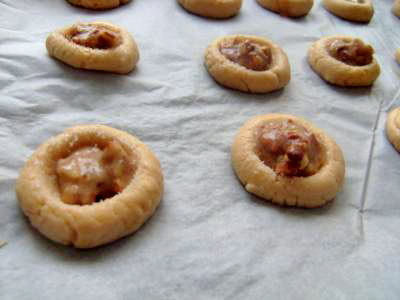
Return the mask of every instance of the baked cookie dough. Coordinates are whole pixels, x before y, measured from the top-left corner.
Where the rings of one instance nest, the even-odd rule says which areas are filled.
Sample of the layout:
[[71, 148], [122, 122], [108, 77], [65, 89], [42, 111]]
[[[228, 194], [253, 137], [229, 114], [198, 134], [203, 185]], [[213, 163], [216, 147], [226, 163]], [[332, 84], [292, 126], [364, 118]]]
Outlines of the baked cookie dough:
[[105, 22], [87, 22], [83, 23], [78, 23], [61, 29], [54, 32], [49, 35], [46, 41], [46, 45], [49, 55], [58, 59], [71, 66], [84, 69], [106, 71], [118, 73], [128, 73], [134, 69], [139, 58], [139, 52], [136, 43], [130, 34], [125, 30], [115, 25]]
[[398, 108], [393, 109], [388, 115], [386, 123], [386, 133], [389, 140], [399, 153], [400, 151], [400, 107], [396, 107]]
[[282, 205], [305, 207], [319, 207], [332, 200], [341, 188], [344, 180], [345, 170], [345, 163], [341, 150], [334, 140], [323, 131], [304, 119], [290, 115], [282, 114], [269, 114], [251, 118], [240, 130], [235, 139], [232, 148], [232, 164], [237, 176], [247, 191], [260, 197]]
[[373, 55], [374, 51], [372, 47], [366, 44], [360, 39], [347, 36], [328, 36], [321, 39], [312, 44], [308, 52], [308, 60], [312, 68], [325, 80], [330, 83], [341, 86], [369, 86], [376, 80], [380, 73], [380, 67]]
[[314, 0], [257, 0], [258, 3], [263, 7], [267, 9], [285, 16], [294, 17], [299, 17], [308, 14], [311, 9], [313, 5]]
[[20, 205], [24, 213], [30, 220], [33, 226], [50, 239], [61, 244], [72, 245], [78, 248], [91, 248], [111, 242], [136, 231], [154, 212], [160, 201], [163, 191], [163, 177], [159, 161], [147, 146], [135, 137], [125, 132], [102, 125], [84, 125], [70, 128], [63, 133], [47, 141], [36, 150], [24, 166], [17, 181], [16, 190]]
[[210, 44], [205, 53], [205, 64], [211, 76], [221, 85], [245, 92], [258, 93], [267, 93], [281, 88], [288, 84], [290, 80], [290, 68], [287, 56], [281, 48], [266, 38], [248, 35], [231, 35], [219, 38]]
[[178, 0], [179, 4], [188, 11], [197, 15], [213, 18], [228, 18], [233, 16], [239, 13], [242, 4], [242, 0]]
[[130, 2], [132, 0], [67, 0], [70, 4], [90, 9], [99, 10], [114, 8], [119, 6]]
[[395, 0], [394, 4], [393, 5], [393, 10], [392, 10], [394, 14], [398, 17], [400, 17], [400, 0]]
[[372, 19], [374, 12], [373, 4], [371, 0], [323, 0], [323, 4], [325, 8], [333, 14], [347, 20], [359, 22], [368, 22]]

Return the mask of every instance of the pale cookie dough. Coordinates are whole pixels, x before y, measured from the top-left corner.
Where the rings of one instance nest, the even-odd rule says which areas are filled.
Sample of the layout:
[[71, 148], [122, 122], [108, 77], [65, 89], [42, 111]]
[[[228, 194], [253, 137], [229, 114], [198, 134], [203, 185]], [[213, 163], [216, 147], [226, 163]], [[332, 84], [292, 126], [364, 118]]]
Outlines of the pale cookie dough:
[[54, 32], [49, 35], [46, 41], [46, 45], [49, 55], [54, 57], [73, 67], [92, 70], [96, 70], [120, 73], [128, 73], [134, 69], [139, 58], [139, 51], [135, 42], [131, 35], [125, 30], [115, 25], [105, 22], [87, 22], [83, 23], [78, 23], [61, 29]]
[[393, 8], [392, 10], [394, 14], [398, 17], [400, 17], [400, 0], [395, 0], [394, 5], [393, 3]]
[[389, 140], [399, 153], [400, 151], [400, 107], [396, 107], [398, 108], [393, 109], [388, 115], [386, 123], [386, 133]]
[[299, 17], [308, 14], [311, 9], [313, 5], [314, 0], [257, 0], [258, 3], [263, 7], [267, 9], [285, 16], [294, 17]]
[[400, 64], [400, 50], [399, 48], [396, 52], [396, 59], [399, 64]]
[[211, 76], [221, 85], [245, 92], [258, 93], [267, 93], [281, 88], [288, 84], [290, 80], [290, 67], [286, 53], [278, 46], [265, 38], [248, 35], [231, 35], [219, 38], [210, 44], [205, 53], [205, 64]]
[[329, 36], [320, 39], [311, 45], [308, 52], [308, 60], [312, 68], [325, 80], [330, 83], [341, 86], [368, 86], [374, 83], [380, 73], [380, 67], [373, 55], [374, 51], [372, 47], [365, 44], [362, 40], [348, 36]]
[[333, 14], [347, 20], [359, 22], [369, 22], [372, 18], [374, 14], [374, 10], [373, 5], [371, 0], [323, 0], [323, 4], [325, 8]]
[[119, 6], [130, 2], [132, 0], [66, 0], [73, 5], [96, 10], [102, 10], [107, 9], [114, 8]]
[[242, 5], [242, 0], [178, 0], [181, 6], [190, 12], [201, 16], [213, 18], [228, 18], [238, 14]]
[[290, 115], [280, 114], [269, 114], [251, 118], [240, 130], [235, 139], [232, 148], [232, 164], [237, 176], [247, 191], [260, 197], [282, 205], [305, 207], [318, 207], [323, 205], [334, 198], [343, 184], [345, 172], [345, 163], [341, 150], [334, 140], [323, 131], [304, 119]]
[[24, 213], [30, 220], [33, 226], [50, 239], [61, 244], [72, 245], [78, 248], [91, 248], [111, 242], [134, 232], [153, 214], [159, 203], [163, 192], [163, 177], [159, 161], [147, 146], [135, 137], [125, 132], [102, 125], [84, 125], [70, 128], [63, 133], [47, 141], [36, 150], [24, 166], [17, 181], [16, 190], [20, 205]]

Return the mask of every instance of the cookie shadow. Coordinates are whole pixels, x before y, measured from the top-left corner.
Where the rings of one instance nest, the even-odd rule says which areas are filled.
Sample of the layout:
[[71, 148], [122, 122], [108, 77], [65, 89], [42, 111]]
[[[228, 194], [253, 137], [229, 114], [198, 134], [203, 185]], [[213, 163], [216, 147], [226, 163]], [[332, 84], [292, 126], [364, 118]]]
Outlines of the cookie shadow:
[[151, 218], [146, 221], [138, 230], [131, 234], [108, 244], [88, 249], [83, 249], [75, 248], [70, 245], [62, 245], [48, 239], [32, 226], [27, 218], [21, 213], [21, 218], [25, 218], [25, 229], [29, 232], [33, 246], [36, 250], [47, 255], [50, 255], [57, 260], [71, 264], [90, 264], [103, 263], [107, 260], [111, 260], [116, 256], [124, 255], [124, 253], [134, 253], [136, 248], [148, 238], [152, 232], [159, 230], [160, 217], [162, 202]]

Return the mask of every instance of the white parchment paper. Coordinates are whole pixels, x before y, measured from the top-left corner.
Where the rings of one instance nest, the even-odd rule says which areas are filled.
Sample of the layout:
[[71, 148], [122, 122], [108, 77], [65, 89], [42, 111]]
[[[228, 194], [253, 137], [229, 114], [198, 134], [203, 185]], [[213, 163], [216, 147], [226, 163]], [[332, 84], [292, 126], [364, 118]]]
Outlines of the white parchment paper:
[[[128, 5], [102, 13], [72, 7], [64, 0], [0, 0], [0, 239], [8, 243], [0, 249], [0, 299], [364, 299], [400, 299], [400, 202], [399, 195], [400, 157], [385, 137], [384, 126], [388, 109], [399, 105], [399, 66], [394, 59], [395, 50], [400, 47], [399, 20], [391, 12], [392, 0], [374, 1], [375, 15], [370, 24], [355, 24], [340, 19], [327, 12], [317, 0], [308, 17], [297, 19], [285, 18], [261, 8], [254, 0], [245, 0], [240, 15], [225, 21], [204, 19], [187, 13], [173, 0], [134, 0]], [[41, 236], [21, 214], [15, 197], [15, 182], [20, 168], [38, 145], [70, 126], [85, 123], [101, 123], [125, 130], [148, 144], [160, 159], [165, 177], [165, 192], [162, 203], [156, 213], [137, 233], [107, 246], [84, 251], [58, 245]], [[347, 165], [345, 186], [334, 202], [320, 209], [308, 210], [284, 208], [270, 204], [248, 194], [238, 182], [230, 165], [230, 148], [235, 134], [245, 121], [255, 115], [272, 112], [292, 113], [307, 118], [328, 132], [343, 149]], [[282, 47], [288, 54], [292, 70], [292, 80], [284, 90], [265, 95], [250, 95], [223, 88], [211, 79], [203, 65], [203, 57], [206, 46], [219, 36], [238, 33], [266, 36]], [[54, 30], [76, 21], [107, 20], [128, 29], [139, 45], [141, 57], [136, 71], [125, 76], [74, 69], [50, 58], [45, 50], [45, 38]], [[382, 73], [372, 88], [339, 88], [326, 84], [309, 67], [306, 56], [309, 45], [323, 35], [348, 34], [358, 36], [374, 46]]]

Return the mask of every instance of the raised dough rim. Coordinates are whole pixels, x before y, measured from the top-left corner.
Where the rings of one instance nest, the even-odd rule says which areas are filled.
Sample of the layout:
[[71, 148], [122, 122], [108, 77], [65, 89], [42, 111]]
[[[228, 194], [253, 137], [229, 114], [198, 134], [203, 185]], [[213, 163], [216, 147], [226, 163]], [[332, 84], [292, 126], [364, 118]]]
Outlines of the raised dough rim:
[[400, 118], [400, 107], [399, 107], [392, 109], [387, 116], [386, 125], [385, 127], [387, 136], [390, 142], [397, 151], [400, 152], [400, 129], [396, 124], [396, 117], [399, 116]]
[[[80, 3], [85, 2], [91, 1], [89, 0], [67, 0], [67, 2], [74, 6], [81, 7], [94, 10], [103, 10], [115, 8], [128, 3], [132, 1], [130, 0], [120, 0], [118, 1], [119, 3], [115, 5], [105, 5], [98, 7], [100, 6], [93, 6], [93, 4], [88, 5], [84, 5]], [[110, 0], [100, 0], [103, 4]], [[99, 0], [91, 0], [93, 1], [99, 2]]]
[[[39, 147], [28, 160], [21, 171], [17, 181], [17, 195], [22, 209], [29, 218], [34, 226], [47, 237], [57, 242], [65, 244], [71, 244], [79, 248], [90, 248], [111, 242], [136, 230], [150, 217], [159, 203], [163, 192], [163, 177], [160, 165], [157, 159], [147, 146], [135, 137], [125, 132], [103, 125], [81, 125], [66, 129], [63, 133], [51, 138]], [[51, 178], [52, 182], [48, 182], [48, 174], [44, 170], [50, 167], [51, 161], [47, 161], [49, 151], [53, 151], [67, 143], [72, 147], [81, 134], [94, 135], [106, 139], [117, 139], [134, 153], [138, 163], [131, 183], [120, 193], [109, 199], [89, 205], [72, 205], [64, 203], [59, 197], [59, 193], [54, 191], [54, 182], [55, 178]], [[114, 236], [110, 239], [98, 241], [93, 244], [82, 242], [78, 234], [86, 235], [76, 228], [82, 226], [82, 220], [76, 220], [77, 216], [87, 218], [87, 221], [97, 221], [91, 218], [104, 208], [111, 209], [110, 214], [114, 214], [114, 207], [121, 204], [126, 205], [127, 200], [132, 206], [126, 208], [132, 210], [133, 205], [135, 210], [140, 209], [137, 225], [131, 228], [125, 227], [120, 236]], [[35, 225], [38, 217], [40, 220], [43, 208], [49, 210], [64, 221], [71, 231], [71, 240], [65, 240], [49, 235], [49, 230]], [[152, 199], [146, 201], [152, 203], [143, 205], [143, 196], [149, 193]], [[120, 215], [121, 223], [125, 226], [124, 219]], [[99, 223], [100, 228], [108, 225]], [[41, 187], [44, 181], [45, 187]]]
[[[291, 76], [290, 65], [286, 53], [277, 45], [265, 37], [239, 34], [240, 35], [229, 35], [220, 37], [214, 40], [207, 48], [205, 57], [205, 61], [208, 71], [215, 81], [224, 86], [245, 92], [258, 93], [266, 93], [280, 89], [289, 83]], [[264, 71], [254, 71], [231, 61], [220, 52], [219, 47], [223, 41], [235, 39], [236, 38], [243, 39], [249, 39], [257, 43], [268, 46], [272, 51], [273, 58], [272, 67]]]
[[[243, 0], [184, 0], [177, 0], [180, 5], [186, 10], [191, 13], [200, 16], [210, 18], [223, 19], [230, 18], [238, 14], [243, 4]], [[199, 10], [206, 10], [211, 7], [206, 5], [219, 6], [219, 12], [213, 11], [212, 13], [202, 12]], [[195, 9], [190, 5], [187, 4], [200, 3], [202, 8], [198, 10]], [[223, 14], [221, 11], [223, 8]], [[206, 9], [203, 7], [206, 6]]]
[[[319, 207], [332, 200], [341, 187], [344, 179], [345, 171], [345, 164], [342, 152], [333, 139], [326, 134], [323, 130], [318, 128], [311, 123], [301, 118], [292, 115], [286, 114], [273, 113], [254, 117], [247, 121], [240, 129], [235, 138], [232, 148], [232, 161], [233, 167], [237, 176], [244, 186], [247, 191], [260, 197], [275, 203], [293, 205], [303, 207]], [[279, 176], [270, 168], [263, 163], [254, 151], [256, 144], [254, 137], [254, 129], [261, 123], [273, 120], [287, 120], [289, 118], [300, 124], [318, 136], [325, 150], [326, 161], [319, 171], [314, 175], [306, 177], [289, 177]], [[318, 194], [318, 199], [310, 200], [305, 193], [309, 190], [308, 185], [319, 179], [333, 176], [335, 183], [327, 193], [327, 197], [324, 196], [324, 192]], [[280, 184], [274, 187], [276, 197], [281, 199], [266, 198], [265, 195], [269, 189], [269, 185], [275, 182]], [[261, 174], [268, 182], [263, 181], [261, 189], [254, 184], [258, 177], [256, 173]], [[291, 190], [293, 185], [299, 186], [307, 188], [299, 192]], [[243, 169], [251, 169], [252, 174], [248, 176], [247, 172], [243, 172]], [[287, 199], [294, 196], [296, 199]], [[336, 174], [332, 173], [332, 167]]]
[[[347, 35], [337, 35], [333, 36], [329, 36], [323, 37], [313, 43], [310, 47], [308, 53], [308, 57], [312, 67], [316, 70], [319, 75], [327, 81], [319, 68], [314, 65], [314, 59], [317, 63], [323, 59], [328, 62], [329, 66], [329, 70], [337, 76], [341, 76], [346, 75], [355, 71], [359, 74], [363, 73], [368, 74], [374, 74], [374, 69], [378, 69], [378, 73], [376, 77], [371, 84], [376, 80], [380, 73], [380, 68], [378, 63], [374, 55], [371, 63], [367, 65], [361, 66], [352, 66], [332, 57], [328, 51], [327, 47], [327, 43], [333, 40], [337, 39], [352, 40], [357, 38]], [[342, 84], [330, 82], [334, 84], [340, 85]], [[311, 63], [312, 59], [313, 63]]]
[[[78, 22], [56, 30], [49, 35], [46, 40], [46, 45], [49, 55], [73, 67], [92, 70], [106, 71], [120, 73], [127, 73], [134, 69], [139, 59], [139, 51], [135, 41], [128, 31], [121, 27], [115, 25], [109, 22], [101, 21], [90, 21], [88, 22]], [[79, 25], [100, 25], [120, 34], [122, 39], [121, 44], [116, 47], [108, 49], [98, 49], [86, 47], [75, 43], [66, 38], [65, 34], [73, 27]], [[118, 66], [118, 70], [113, 67], [113, 69], [105, 68], [97, 68], [92, 66], [92, 62], [86, 61], [87, 65], [91, 67], [82, 67], [76, 65], [78, 59], [76, 58], [82, 55], [82, 53], [87, 56], [95, 58], [100, 55], [102, 56], [101, 64], [104, 65], [104, 61], [113, 61], [114, 58], [121, 57], [129, 57], [129, 61], [132, 66], [126, 69], [126, 64], [122, 66], [124, 70]], [[69, 53], [73, 53], [74, 57], [64, 55], [62, 58], [58, 55], [56, 55], [54, 49], [58, 47], [59, 43], [62, 43], [62, 46], [66, 48]], [[66, 50], [62, 52], [65, 54]]]
[[[283, 67], [282, 62], [282, 57], [285, 55], [282, 49], [270, 40], [263, 37], [259, 37], [250, 35], [227, 35], [229, 36], [224, 36], [217, 39], [209, 46], [214, 55], [222, 60], [225, 60], [226, 64], [227, 64], [233, 68], [239, 68], [242, 72], [246, 73], [251, 76], [255, 74], [272, 73], [277, 76], [275, 71]], [[236, 38], [243, 39], [248, 39], [257, 43], [265, 45], [269, 47], [273, 51], [272, 56], [272, 67], [264, 71], [257, 71], [249, 69], [237, 63], [231, 61], [227, 58], [220, 52], [219, 47], [222, 42], [227, 40], [236, 39]], [[279, 63], [276, 63], [276, 58], [279, 58]]]

